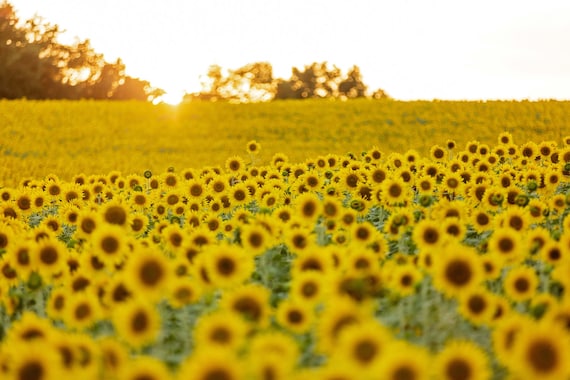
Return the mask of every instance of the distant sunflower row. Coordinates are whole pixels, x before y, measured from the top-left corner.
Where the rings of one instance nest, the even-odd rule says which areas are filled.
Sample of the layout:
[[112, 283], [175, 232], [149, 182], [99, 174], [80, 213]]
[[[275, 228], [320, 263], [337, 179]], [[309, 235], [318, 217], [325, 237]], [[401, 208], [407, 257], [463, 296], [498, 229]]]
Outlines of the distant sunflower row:
[[67, 182], [52, 174], [41, 180], [25, 178], [18, 186], [0, 188], [0, 377], [11, 379], [201, 379], [390, 379], [570, 379], [570, 141], [515, 144], [511, 134], [503, 132], [494, 147], [472, 140], [461, 150], [453, 139], [432, 148], [426, 157], [413, 150], [386, 154], [375, 146], [360, 155], [325, 155], [294, 164], [282, 153], [275, 154], [267, 166], [254, 163], [261, 146], [254, 139], [245, 146], [251, 161], [233, 155], [223, 167], [171, 169], [163, 173], [77, 175]]

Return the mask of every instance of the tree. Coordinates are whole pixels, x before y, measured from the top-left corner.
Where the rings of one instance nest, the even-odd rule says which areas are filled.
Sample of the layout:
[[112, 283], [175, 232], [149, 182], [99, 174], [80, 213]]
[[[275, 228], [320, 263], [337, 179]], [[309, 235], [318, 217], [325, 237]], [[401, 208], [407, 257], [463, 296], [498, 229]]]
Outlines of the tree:
[[128, 100], [153, 101], [166, 93], [161, 89], [153, 88], [148, 81], [143, 80], [127, 76], [112, 94], [111, 99], [118, 100]]
[[361, 98], [366, 96], [367, 86], [364, 84], [360, 70], [358, 66], [354, 65], [349, 71], [345, 79], [340, 82], [338, 88], [339, 96], [349, 98]]
[[205, 100], [214, 101], [221, 100], [241, 102], [260, 101], [266, 101], [272, 99], [274, 92], [274, 82], [272, 65], [267, 62], [254, 62], [246, 65], [235, 70], [229, 70], [226, 75], [220, 65], [211, 65], [208, 70], [206, 76], [202, 78], [202, 90], [198, 93], [184, 95], [184, 99], [189, 100]]
[[[290, 79], [274, 79], [271, 64], [264, 62], [256, 62], [242, 67], [236, 70], [229, 70], [225, 72], [221, 66], [213, 65], [209, 67], [207, 75], [202, 78], [202, 89], [199, 93], [186, 94], [183, 99], [187, 101], [197, 100], [216, 101], [220, 100], [241, 102], [289, 99], [329, 98], [360, 98], [368, 96], [367, 87], [362, 78], [360, 68], [354, 64], [345, 75], [336, 65], [331, 66], [326, 62], [315, 62], [302, 68], [292, 67]], [[383, 90], [379, 89], [374, 94], [375, 100], [389, 97]]]
[[293, 67], [291, 78], [286, 81], [281, 79], [277, 81], [275, 99], [296, 99], [336, 97], [339, 83], [341, 78], [341, 74], [340, 69], [335, 66], [329, 68], [327, 62], [319, 63], [315, 62], [305, 66], [303, 70]]
[[[117, 88], [125, 79], [125, 67], [120, 59], [113, 63], [106, 62], [102, 54], [95, 52], [89, 40], [77, 41], [71, 45], [63, 45], [57, 42], [60, 31], [58, 26], [47, 23], [40, 17], [36, 16], [21, 24], [11, 4], [4, 0], [0, 5], [0, 98], [16, 99], [25, 97], [31, 99], [110, 99]], [[155, 91], [148, 86], [150, 92]], [[148, 93], [148, 98], [153, 95]]]

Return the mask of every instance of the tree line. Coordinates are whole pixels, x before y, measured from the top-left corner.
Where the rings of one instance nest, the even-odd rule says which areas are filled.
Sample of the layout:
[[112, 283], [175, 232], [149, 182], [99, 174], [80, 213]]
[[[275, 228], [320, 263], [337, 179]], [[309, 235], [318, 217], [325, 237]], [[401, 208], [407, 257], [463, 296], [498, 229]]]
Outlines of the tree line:
[[[17, 16], [13, 6], [6, 0], [0, 0], [0, 99], [97, 99], [154, 101], [165, 94], [164, 90], [152, 86], [148, 81], [125, 75], [125, 65], [120, 58], [113, 62], [106, 61], [103, 55], [95, 51], [88, 40], [78, 40], [70, 45], [60, 44], [57, 39], [61, 33], [59, 26], [50, 24], [37, 15], [22, 22]], [[315, 62], [300, 68], [293, 67], [290, 79], [274, 78], [272, 65], [267, 62], [254, 62], [237, 69], [225, 70], [219, 65], [210, 66], [206, 75], [202, 77], [201, 91], [184, 95], [184, 100], [228, 101], [241, 102], [278, 100], [283, 99], [336, 98], [346, 99], [368, 97], [379, 99], [389, 97], [382, 89], [371, 91], [363, 81], [360, 68], [354, 64], [345, 74], [337, 67], [326, 62]]]
[[237, 69], [224, 71], [220, 65], [211, 65], [201, 82], [201, 91], [193, 93], [187, 93], [184, 97], [185, 101], [205, 100], [214, 101], [230, 101], [241, 102], [289, 99], [332, 98], [349, 99], [369, 97], [376, 99], [389, 98], [388, 94], [383, 89], [370, 90], [363, 80], [360, 68], [354, 64], [345, 74], [335, 65], [330, 65], [326, 62], [315, 62], [301, 68], [293, 67], [290, 79], [274, 78], [272, 65], [267, 62], [254, 62]]
[[60, 44], [57, 39], [61, 32], [58, 26], [50, 24], [38, 16], [22, 22], [17, 16], [14, 7], [5, 0], [0, 3], [0, 99], [105, 99], [124, 100], [133, 99], [147, 101], [154, 100], [165, 93], [162, 89], [152, 87], [148, 81], [125, 75], [125, 66], [121, 59], [108, 63], [102, 54], [96, 52], [91, 45], [89, 40], [79, 40], [71, 45]]

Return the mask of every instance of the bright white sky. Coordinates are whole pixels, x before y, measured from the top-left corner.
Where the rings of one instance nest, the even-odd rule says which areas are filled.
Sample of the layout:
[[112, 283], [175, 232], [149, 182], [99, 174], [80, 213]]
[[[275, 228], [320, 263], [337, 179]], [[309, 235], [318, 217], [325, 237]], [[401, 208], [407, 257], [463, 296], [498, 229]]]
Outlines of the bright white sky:
[[129, 75], [147, 80], [168, 92], [168, 101], [177, 101], [185, 91], [200, 90], [200, 78], [212, 63], [231, 70], [256, 61], [267, 61], [273, 64], [275, 76], [289, 79], [292, 66], [300, 67], [313, 62], [328, 61], [345, 71], [353, 64], [360, 66], [364, 80], [372, 89], [381, 88], [396, 99], [532, 99], [545, 98], [570, 99], [570, 1], [566, 0], [365, 0], [86, 0], [11, 0], [20, 18], [25, 20], [36, 13], [65, 30], [69, 38], [90, 39], [93, 47], [109, 61], [122, 57]]

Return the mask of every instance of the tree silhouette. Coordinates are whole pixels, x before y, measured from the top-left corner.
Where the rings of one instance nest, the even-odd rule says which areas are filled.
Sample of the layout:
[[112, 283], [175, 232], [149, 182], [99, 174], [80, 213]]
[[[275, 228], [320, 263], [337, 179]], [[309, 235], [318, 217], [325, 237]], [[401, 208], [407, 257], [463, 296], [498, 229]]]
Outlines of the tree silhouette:
[[[300, 69], [293, 66], [290, 79], [274, 78], [271, 64], [266, 62], [256, 62], [244, 66], [236, 70], [228, 70], [226, 75], [221, 66], [217, 65], [210, 66], [206, 75], [202, 79], [202, 89], [199, 93], [186, 94], [183, 100], [230, 101], [244, 102], [289, 99], [330, 98], [360, 98], [369, 96], [367, 92], [368, 87], [363, 80], [359, 66], [353, 65], [345, 76], [336, 65], [329, 66], [327, 62], [315, 62]], [[389, 97], [383, 90], [379, 89], [373, 93], [373, 99], [382, 99]]]
[[338, 85], [341, 79], [341, 71], [335, 66], [329, 68], [327, 62], [318, 63], [316, 62], [305, 66], [302, 70], [295, 67], [292, 68], [292, 74], [290, 80], [278, 80], [276, 88], [275, 99], [295, 99], [318, 98], [336, 97], [337, 93]]
[[272, 65], [267, 62], [254, 62], [246, 65], [235, 70], [230, 70], [225, 75], [223, 68], [218, 65], [211, 65], [208, 70], [207, 75], [203, 77], [201, 83], [202, 89], [199, 93], [187, 94], [183, 98], [187, 100], [204, 100], [215, 101], [220, 100], [242, 102], [270, 100], [273, 96], [274, 92], [274, 83]]
[[110, 98], [116, 100], [129, 100], [152, 101], [165, 94], [164, 90], [152, 87], [148, 81], [130, 77], [126, 77], [122, 83], [115, 90]]
[[345, 79], [340, 82], [338, 86], [338, 92], [340, 97], [353, 98], [361, 98], [366, 96], [367, 86], [364, 84], [360, 70], [358, 66], [354, 65], [349, 71]]
[[[125, 79], [125, 67], [120, 59], [113, 63], [106, 62], [102, 54], [95, 52], [89, 40], [79, 41], [71, 45], [64, 45], [57, 42], [60, 31], [59, 26], [50, 24], [37, 15], [21, 24], [12, 5], [5, 0], [0, 5], [0, 98], [13, 99], [23, 98], [34, 99], [108, 99], [113, 98], [113, 93]], [[149, 92], [148, 97], [153, 97]]]

